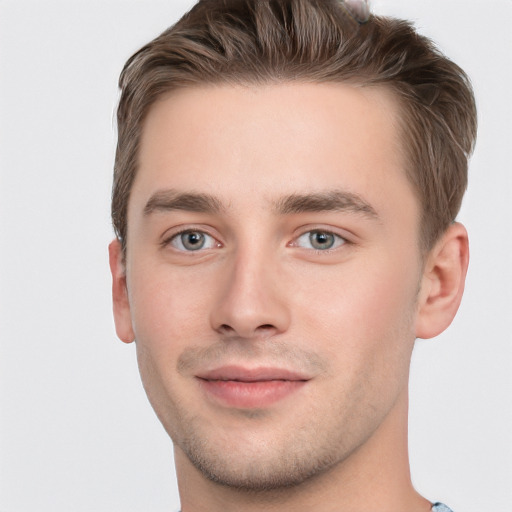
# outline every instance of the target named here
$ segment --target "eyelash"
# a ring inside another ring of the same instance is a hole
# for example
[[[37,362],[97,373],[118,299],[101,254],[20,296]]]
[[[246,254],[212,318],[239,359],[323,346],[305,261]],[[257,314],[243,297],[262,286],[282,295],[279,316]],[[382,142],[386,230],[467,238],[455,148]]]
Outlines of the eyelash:
[[[186,228],[179,231],[164,239],[161,244],[163,248],[170,246],[174,240],[179,240],[179,236],[180,237],[185,234],[194,234],[196,233],[210,238],[215,241],[216,247],[220,247],[222,244],[212,235],[203,229]],[[202,247],[196,250],[197,251],[175,248],[179,251],[183,253],[192,253],[201,251]]]
[[[316,229],[309,229],[301,233],[292,240],[287,246],[305,249],[298,244],[300,239],[309,235],[310,239],[314,233],[331,236],[335,239],[333,243],[337,245],[333,248],[330,247],[325,249],[306,248],[305,250],[313,252],[316,254],[323,255],[329,254],[352,242],[345,237],[328,229],[314,228]],[[208,247],[207,249],[219,248],[223,246],[215,237],[203,229],[186,228],[174,233],[170,236],[165,238],[160,245],[164,248],[172,245],[172,242],[180,239],[178,238],[185,234],[192,234],[196,233],[210,238],[214,241],[215,247]],[[173,248],[182,253],[187,253],[191,254],[195,252],[202,252],[204,250],[202,246],[195,250],[190,250],[173,247]],[[180,243],[183,247],[183,242]]]
[[[339,234],[327,229],[315,228],[317,229],[310,229],[304,232],[295,238],[290,244],[290,246],[295,247],[300,247],[299,242],[302,238],[309,237],[310,244],[312,244],[312,236],[315,234],[321,235],[325,235],[329,236],[333,238],[332,245],[335,247],[330,247],[322,249],[312,247],[305,250],[311,250],[318,254],[326,255],[333,252],[350,242],[346,238]]]

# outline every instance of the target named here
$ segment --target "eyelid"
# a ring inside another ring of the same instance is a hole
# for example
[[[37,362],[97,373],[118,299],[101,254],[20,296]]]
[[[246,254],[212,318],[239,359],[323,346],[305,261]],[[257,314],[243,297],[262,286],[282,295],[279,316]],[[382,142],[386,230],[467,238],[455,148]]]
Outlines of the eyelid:
[[[209,249],[199,249],[196,251],[188,251],[184,249],[180,249],[172,246],[171,242],[182,234],[193,232],[201,233],[211,238],[215,241],[215,249],[224,246],[220,240],[219,242],[219,237],[211,233],[211,229],[205,226],[199,225],[183,225],[174,227],[168,230],[162,235],[160,244],[163,249],[170,246],[177,251],[181,253],[191,253],[204,251]]]
[[[324,233],[331,234],[344,240],[345,243],[348,244],[354,243],[356,237],[348,230],[331,226],[314,224],[312,225],[303,226],[295,230],[292,242],[289,243],[293,246],[300,237],[312,232],[319,232]]]
[[[346,245],[347,241],[345,238],[338,234],[330,231],[314,229],[314,230],[307,231],[301,235],[295,238],[293,245],[295,247],[309,251],[313,251],[320,254],[328,254],[338,250],[345,245]],[[333,245],[328,247],[322,248],[314,247],[311,238],[314,233],[325,234],[333,237]],[[310,246],[308,247],[301,245],[302,239]]]

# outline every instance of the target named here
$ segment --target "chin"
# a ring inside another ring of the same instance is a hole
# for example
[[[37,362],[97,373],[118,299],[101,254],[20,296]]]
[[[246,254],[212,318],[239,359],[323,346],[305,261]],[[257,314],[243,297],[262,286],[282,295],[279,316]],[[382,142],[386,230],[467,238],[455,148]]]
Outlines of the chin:
[[[260,431],[246,429],[242,432],[220,433],[211,430],[205,435],[206,426],[192,420],[188,422],[187,436],[173,440],[190,462],[205,478],[219,485],[243,491],[254,493],[276,491],[292,488],[326,472],[345,457],[339,450],[333,450],[332,442],[326,442],[312,432],[295,432],[293,436],[286,432],[277,435],[275,430],[267,433]]]

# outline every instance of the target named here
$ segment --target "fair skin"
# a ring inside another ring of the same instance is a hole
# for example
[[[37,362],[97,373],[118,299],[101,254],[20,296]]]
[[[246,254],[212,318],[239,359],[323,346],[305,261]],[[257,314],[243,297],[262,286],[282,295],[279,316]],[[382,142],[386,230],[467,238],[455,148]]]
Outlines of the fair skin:
[[[292,511],[297,512],[427,512],[431,504],[414,491],[410,480],[407,446],[408,381],[410,358],[416,337],[432,338],[449,325],[460,303],[468,259],[467,236],[463,226],[454,223],[427,255],[419,251],[419,201],[406,177],[397,121],[399,110],[391,94],[381,88],[362,88],[340,84],[292,84],[248,87],[218,86],[190,88],[171,93],[153,105],[144,124],[138,171],[129,200],[126,260],[117,240],[109,246],[117,335],[125,342],[136,340],[138,361],[145,389],[158,417],[173,440],[182,512]]]

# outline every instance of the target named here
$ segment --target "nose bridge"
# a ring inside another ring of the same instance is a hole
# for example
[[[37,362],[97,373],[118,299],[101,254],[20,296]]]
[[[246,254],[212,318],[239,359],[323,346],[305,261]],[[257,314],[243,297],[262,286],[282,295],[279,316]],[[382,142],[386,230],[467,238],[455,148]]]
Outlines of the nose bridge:
[[[289,322],[289,311],[283,287],[280,285],[278,257],[274,249],[253,243],[240,244],[227,265],[223,277],[222,290],[212,314],[212,326],[217,330],[244,338],[249,338],[264,334],[274,334],[286,330]]]
[[[229,284],[229,294],[240,304],[246,303],[246,307],[250,310],[264,309],[264,305],[271,297],[275,283],[273,279],[273,262],[264,251],[260,250],[249,249],[242,252],[236,258]]]

